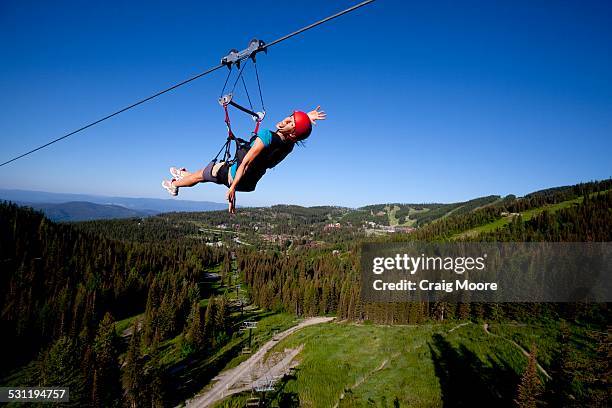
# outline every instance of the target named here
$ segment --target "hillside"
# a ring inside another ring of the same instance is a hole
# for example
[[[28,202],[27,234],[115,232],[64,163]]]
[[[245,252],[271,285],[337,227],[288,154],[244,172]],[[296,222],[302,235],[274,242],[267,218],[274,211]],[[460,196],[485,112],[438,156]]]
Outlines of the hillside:
[[[133,210],[156,214],[164,212],[183,211],[201,211],[220,210],[226,208],[226,204],[203,201],[192,201],[188,200],[127,197],[108,196],[85,194],[55,193],[40,191],[21,190],[11,189],[0,189],[0,200],[10,201],[14,202],[58,204],[70,202],[86,202],[103,205],[114,205],[124,207]]]
[[[69,385],[77,405],[90,405],[93,395],[109,407],[117,400],[138,405],[135,395],[144,395],[146,406],[175,406],[207,389],[216,376],[238,365],[280,333],[310,316],[335,316],[339,322],[298,330],[269,351],[297,350],[298,369],[275,380],[268,401],[277,406],[359,406],[376,405],[425,406],[457,401],[473,406],[473,395],[481,396],[492,405],[509,406],[528,361],[523,352],[537,344],[537,361],[553,378],[540,377],[546,391],[541,398],[554,407],[554,401],[574,401],[581,406],[598,406],[597,401],[607,401],[606,384],[597,380],[607,371],[609,342],[604,334],[611,321],[606,303],[589,305],[419,302],[390,304],[365,303],[360,299],[358,246],[361,242],[432,241],[463,239],[503,241],[612,241],[612,182],[608,180],[535,192],[522,198],[489,196],[453,205],[384,204],[355,209],[330,206],[304,207],[287,205],[241,209],[235,217],[224,211],[162,214],[150,217],[57,224],[30,209],[0,203],[0,259],[3,263],[0,325],[11,353],[1,366],[1,385]],[[219,406],[244,406],[250,391],[221,401]],[[402,225],[423,213],[436,213],[422,224]]]
[[[563,336],[563,326],[549,319],[529,326],[515,322],[493,324],[485,330],[483,323],[434,322],[409,326],[335,323],[309,327],[278,343],[269,355],[302,346],[299,360],[300,364],[291,375],[285,377],[268,398],[269,406],[357,407],[378,406],[422,407],[453,406],[484,406],[511,407],[522,372],[526,369],[529,360],[507,339],[515,339],[529,348],[534,340],[538,348],[538,359],[547,367],[555,366],[553,359],[558,358],[559,337]],[[244,392],[225,399],[214,407],[243,407],[253,394]],[[573,338],[571,348],[578,348],[581,341],[590,341],[589,330],[575,325],[567,336]],[[574,361],[582,367],[595,350],[582,347]],[[585,394],[574,394],[570,387],[560,399],[563,404],[570,398],[583,400]],[[546,398],[552,400],[550,388]],[[540,375],[543,383],[546,376]]]
[[[30,207],[36,210],[41,211],[51,220],[60,222],[65,221],[85,221],[89,220],[144,217],[158,213],[150,210],[134,210],[118,205],[109,205],[75,201],[76,202],[56,203],[36,203],[16,202],[20,205]]]
[[[234,216],[230,216],[225,210],[219,211],[162,214],[144,219],[136,219],[116,221],[95,221],[77,224],[79,228],[105,234],[108,238],[147,241],[163,236],[170,240],[179,237],[194,239],[211,245],[233,247],[254,245],[260,248],[327,249],[348,250],[360,240],[369,238],[398,240],[413,239],[434,239],[439,236],[447,239],[466,238],[475,239],[480,232],[491,232],[510,223],[513,214],[522,213],[526,221],[546,210],[550,212],[580,201],[584,192],[605,191],[612,187],[612,181],[607,181],[543,190],[521,197],[510,195],[506,197],[489,196],[454,204],[379,204],[355,209],[331,206],[304,207],[293,205],[279,205],[257,208],[243,208]]]
[[[342,219],[343,221],[360,224],[366,223],[394,227],[412,227],[421,226],[425,224],[450,215],[466,213],[481,207],[500,201],[501,197],[493,195],[478,198],[464,202],[450,203],[430,203],[414,204],[400,203],[380,204],[370,205],[358,208],[346,214]]]

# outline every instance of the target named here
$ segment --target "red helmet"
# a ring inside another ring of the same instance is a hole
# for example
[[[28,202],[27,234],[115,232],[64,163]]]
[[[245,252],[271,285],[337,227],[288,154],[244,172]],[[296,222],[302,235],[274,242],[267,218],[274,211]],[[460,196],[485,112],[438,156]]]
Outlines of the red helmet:
[[[295,139],[298,141],[305,139],[309,136],[312,130],[312,125],[311,121],[309,117],[305,112],[301,111],[294,111],[293,115],[295,123]]]

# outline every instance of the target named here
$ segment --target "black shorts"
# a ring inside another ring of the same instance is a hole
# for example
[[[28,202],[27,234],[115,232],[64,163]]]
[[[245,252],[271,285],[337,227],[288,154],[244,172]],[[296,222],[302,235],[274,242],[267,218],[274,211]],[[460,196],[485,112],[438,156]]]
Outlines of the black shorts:
[[[215,177],[212,173],[215,164],[218,164],[215,162],[211,162],[204,168],[202,176],[205,182],[212,182],[216,184],[220,184],[229,187],[228,175],[230,166],[225,162],[219,169]]]
[[[203,178],[205,182],[211,182],[223,185],[230,187],[229,178],[230,164],[225,163],[220,167],[215,177],[212,172],[215,162],[211,162],[203,169]],[[244,175],[236,189],[236,191],[246,192],[250,192],[255,190],[257,182],[259,181],[265,172],[259,172],[253,169]]]

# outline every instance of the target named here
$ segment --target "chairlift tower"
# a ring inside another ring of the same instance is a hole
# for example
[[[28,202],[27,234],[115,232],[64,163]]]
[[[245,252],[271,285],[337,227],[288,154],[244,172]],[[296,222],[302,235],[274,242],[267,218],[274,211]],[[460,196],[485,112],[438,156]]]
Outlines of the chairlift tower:
[[[262,396],[258,397],[251,397],[247,402],[247,406],[265,406],[266,402],[266,393],[274,391],[275,387],[274,386],[283,376],[273,376],[265,375],[264,378],[257,381],[253,384],[252,391],[252,395],[259,394]],[[249,401],[251,404],[255,403],[256,400],[258,405],[249,405]]]
[[[251,348],[252,334],[252,330],[256,328],[257,328],[257,322],[255,321],[246,321],[242,323],[240,330],[241,331],[248,331],[249,335],[248,340],[248,346],[249,350]]]

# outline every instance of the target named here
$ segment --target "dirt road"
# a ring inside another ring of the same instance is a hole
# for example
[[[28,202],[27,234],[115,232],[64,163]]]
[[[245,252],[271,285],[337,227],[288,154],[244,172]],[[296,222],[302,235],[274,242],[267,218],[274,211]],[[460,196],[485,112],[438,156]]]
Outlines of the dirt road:
[[[211,388],[202,394],[195,397],[190,400],[186,401],[186,406],[192,408],[207,407],[219,400],[227,396],[241,391],[245,387],[239,387],[233,389],[235,384],[253,370],[256,365],[261,361],[269,350],[281,340],[294,333],[304,327],[317,324],[328,322],[334,319],[333,317],[315,317],[304,320],[297,325],[286,330],[280,333],[261,347],[256,353],[236,367],[221,373],[216,379],[217,381]]]

